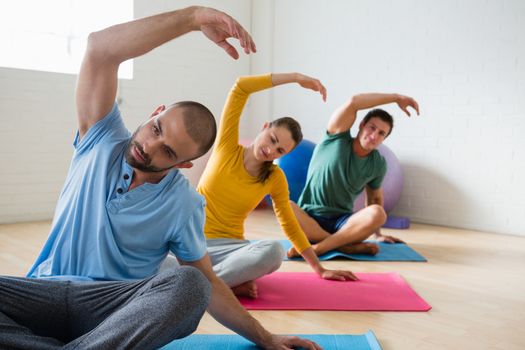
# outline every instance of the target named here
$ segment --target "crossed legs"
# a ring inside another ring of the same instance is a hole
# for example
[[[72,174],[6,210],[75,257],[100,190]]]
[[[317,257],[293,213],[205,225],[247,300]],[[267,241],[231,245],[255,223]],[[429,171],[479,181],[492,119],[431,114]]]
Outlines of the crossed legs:
[[[378,253],[379,249],[377,245],[372,243],[364,243],[362,242],[376,232],[386,221],[386,214],[383,208],[378,205],[371,205],[351,215],[343,226],[336,232],[331,234],[322,228],[317,221],[291,201],[291,205],[300,225],[310,242],[314,243],[312,246],[318,256],[335,249],[350,254],[369,254],[374,255]],[[288,252],[289,257],[300,256],[293,247]]]
[[[278,241],[270,240],[263,240],[256,242],[251,242],[246,240],[234,239],[208,239],[207,242],[209,255],[215,272],[227,285],[231,287],[235,295],[240,296],[245,296],[253,298],[257,298],[257,287],[254,281],[258,278],[276,271],[281,265],[284,255],[284,251],[281,245]]]
[[[201,272],[192,267],[180,267],[173,270],[160,273],[148,279],[136,281],[83,282],[54,281],[37,279],[9,277],[0,277],[0,348],[19,349],[71,349],[75,348],[90,349],[156,349],[172,340],[189,335],[195,330],[208,304],[211,292],[210,284]]]

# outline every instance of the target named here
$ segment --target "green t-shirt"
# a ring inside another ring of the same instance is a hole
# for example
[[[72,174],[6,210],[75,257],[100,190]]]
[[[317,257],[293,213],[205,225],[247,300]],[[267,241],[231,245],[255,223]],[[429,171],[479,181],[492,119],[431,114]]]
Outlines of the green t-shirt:
[[[354,154],[352,146],[353,139],[348,131],[336,134],[330,134],[326,133],[321,141],[314,150],[308,170],[305,186],[297,204],[304,210],[311,214],[327,217],[333,217],[348,213],[352,213],[354,202],[366,185],[373,189],[380,188],[387,169],[386,161],[377,150],[373,150],[369,155],[363,158]]]

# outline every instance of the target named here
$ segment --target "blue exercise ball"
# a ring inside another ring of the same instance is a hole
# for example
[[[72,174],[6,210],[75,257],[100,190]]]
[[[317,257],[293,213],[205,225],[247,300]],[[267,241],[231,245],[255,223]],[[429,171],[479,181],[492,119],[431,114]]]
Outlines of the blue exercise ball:
[[[292,201],[297,202],[305,185],[307,174],[309,164],[316,144],[308,140],[303,139],[301,143],[293,150],[291,152],[280,158],[276,161],[277,165],[284,171],[289,186],[290,198]]]

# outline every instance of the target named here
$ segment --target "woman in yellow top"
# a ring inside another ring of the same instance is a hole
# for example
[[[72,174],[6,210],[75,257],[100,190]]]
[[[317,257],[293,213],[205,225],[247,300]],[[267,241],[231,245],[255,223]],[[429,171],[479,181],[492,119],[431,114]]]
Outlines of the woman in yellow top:
[[[242,111],[250,94],[262,90],[289,83],[297,83],[304,88],[320,92],[325,101],[327,91],[318,80],[296,73],[240,77],[235,83],[230,92],[224,107],[215,147],[197,187],[197,191],[206,197],[206,219],[204,231],[207,239],[208,251],[215,271],[232,289],[236,295],[257,297],[257,290],[254,280],[278,269],[284,256],[284,251],[279,243],[271,240],[252,243],[245,239],[243,225],[248,215],[268,193],[271,197],[275,213],[284,232],[295,248],[322,278],[340,280],[356,280],[355,276],[349,271],[327,270],[323,268],[309,242],[297,221],[289,202],[289,192],[285,176],[281,169],[273,164],[273,160],[290,152],[303,138],[299,124],[291,118],[285,117],[264,124],[262,130],[251,145],[245,147],[239,144],[239,124]]]

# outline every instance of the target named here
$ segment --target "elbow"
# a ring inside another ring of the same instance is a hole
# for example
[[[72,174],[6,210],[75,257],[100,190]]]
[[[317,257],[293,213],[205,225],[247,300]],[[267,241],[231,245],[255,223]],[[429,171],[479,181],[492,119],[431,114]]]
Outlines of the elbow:
[[[356,111],[360,109],[360,107],[362,99],[362,94],[356,94],[358,95],[354,95],[348,100],[347,105],[347,107],[352,110],[356,110]]]
[[[104,31],[91,32],[88,37],[85,55],[85,59],[88,59],[92,61],[105,62],[112,61],[117,59],[116,55],[112,52],[110,42],[109,44],[107,38],[104,34]]]
[[[91,32],[88,37],[87,40],[86,55],[88,55],[92,56],[102,51],[101,49],[102,43],[102,39],[100,33],[101,32]]]

